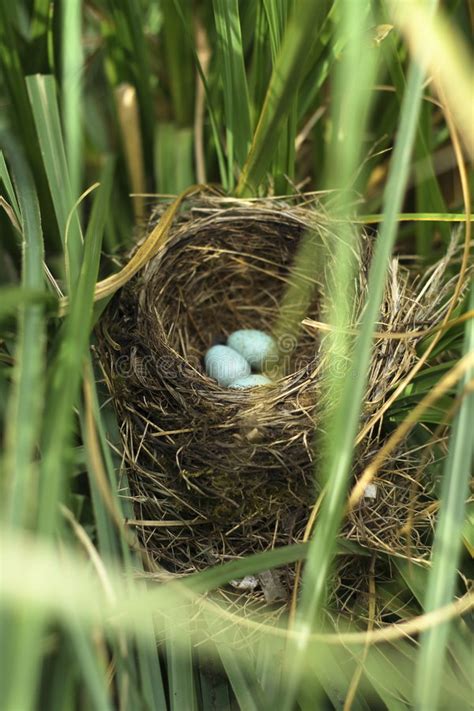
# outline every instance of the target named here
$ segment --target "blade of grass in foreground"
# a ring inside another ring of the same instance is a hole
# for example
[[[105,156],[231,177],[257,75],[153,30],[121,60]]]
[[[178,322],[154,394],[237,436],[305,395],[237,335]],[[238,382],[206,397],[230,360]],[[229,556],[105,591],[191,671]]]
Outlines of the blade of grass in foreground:
[[[68,166],[63,141],[57,101],[55,81],[52,76],[35,75],[27,78],[27,87],[43,158],[45,168],[60,234],[63,245],[66,264],[66,273],[70,286],[76,282],[81,261],[82,249],[82,241],[81,230],[78,217],[75,213],[70,222],[68,235],[66,229],[70,212],[75,202],[69,178]]]
[[[370,358],[373,332],[378,315],[385,282],[385,276],[396,234],[397,221],[409,172],[410,159],[414,141],[422,94],[424,72],[418,65],[411,65],[406,92],[403,101],[399,128],[384,200],[384,220],[378,239],[369,277],[368,299],[364,313],[360,333],[356,340],[350,368],[345,378],[335,416],[330,428],[329,449],[329,459],[326,466],[327,491],[310,545],[310,551],[306,565],[300,607],[297,617],[296,629],[299,634],[299,642],[291,651],[292,655],[291,666],[292,674],[289,681],[283,709],[291,709],[297,692],[299,675],[298,668],[307,651],[309,634],[324,605],[328,577],[342,518],[353,451]],[[430,0],[429,7],[433,14],[437,4],[436,0]]]
[[[325,547],[330,541],[334,541],[334,534],[338,530],[346,486],[346,477],[349,469],[370,356],[373,330],[377,317],[384,286],[386,270],[391,253],[396,231],[397,217],[402,200],[409,169],[409,164],[420,104],[424,73],[420,67],[413,65],[410,71],[406,93],[403,102],[400,126],[385,195],[385,217],[378,240],[369,279],[369,296],[360,332],[356,342],[351,370],[347,378],[333,432],[333,454],[330,465],[328,494],[323,504],[318,531],[320,535],[315,535],[311,545],[310,563],[307,567],[308,583],[304,588],[303,600],[309,605],[305,612],[313,611],[308,618],[312,621],[323,600],[323,593],[329,556]],[[431,9],[435,8],[437,0],[431,0]],[[313,590],[311,583],[314,579],[315,585]]]
[[[395,22],[401,30],[414,57],[430,72],[432,84],[437,88],[439,94],[445,95],[453,119],[459,131],[470,159],[474,159],[474,139],[472,105],[472,98],[474,90],[474,62],[468,46],[462,35],[446,13],[441,10],[436,14],[434,21],[430,22],[430,4],[426,2],[415,2],[407,3],[390,0],[389,4],[393,11]],[[421,26],[424,32],[419,32]]]
[[[366,17],[367,7],[365,0],[349,0],[339,4],[340,15],[337,36],[334,40],[334,44],[341,44],[344,48],[332,79],[332,139],[326,169],[326,185],[334,190],[334,217],[341,220],[338,226],[338,238],[330,247],[332,253],[328,258],[334,260],[336,274],[326,285],[326,304],[334,330],[328,336],[326,343],[329,358],[334,364],[334,372],[343,372],[350,361],[350,341],[347,335],[347,329],[353,310],[353,291],[354,277],[357,261],[355,256],[358,251],[358,235],[351,225],[348,210],[348,191],[353,188],[353,177],[360,162],[363,137],[373,97],[371,90],[376,74],[375,55],[364,45],[363,40],[366,24],[371,19]],[[288,676],[286,708],[292,708],[298,693],[303,654],[307,654],[307,649],[300,653],[297,643],[288,645],[287,656]],[[303,262],[305,271],[314,274],[326,272],[324,263],[328,257],[323,249],[311,248],[312,235],[307,234],[304,238],[295,263]],[[339,403],[341,378],[331,380],[327,377],[327,386],[330,402]],[[298,633],[306,627],[309,632],[314,621],[306,615],[307,611],[302,608],[296,626]],[[287,298],[298,303],[303,303],[298,291],[289,288],[281,304],[285,307]],[[317,671],[318,682],[313,689],[313,704],[323,703],[315,697],[325,686]],[[335,547],[336,529],[332,533],[334,538],[330,543]],[[305,298],[308,305],[312,296],[310,292]],[[331,441],[325,445],[325,450],[333,446]],[[292,307],[289,314],[298,313]],[[360,74],[363,80],[356,81]]]
[[[18,307],[35,304],[41,304],[45,305],[49,304],[54,307],[56,301],[43,289],[34,291],[17,287],[0,287],[0,319],[15,313]]]
[[[25,305],[20,311],[12,390],[7,419],[5,461],[12,489],[8,492],[8,521],[23,526],[35,505],[35,453],[41,426],[41,414],[44,386],[45,352],[45,331],[44,304],[36,302]],[[31,174],[19,146],[10,138],[10,156],[21,218],[21,228],[23,240],[22,259],[22,286],[26,291],[31,290],[41,295],[45,293],[43,274],[44,249],[39,206]]]
[[[273,706],[277,709],[281,693],[282,675],[281,677],[282,667],[281,661],[284,655],[285,640],[282,638],[275,638],[270,645],[268,640],[261,640],[256,651],[256,666],[255,673],[263,692],[268,708]]]
[[[81,668],[86,690],[89,692],[89,703],[94,707],[103,711],[112,711],[113,707],[110,697],[110,689],[107,681],[107,677],[105,665],[105,660],[100,658],[97,652],[96,644],[92,640],[92,636],[88,636],[88,631],[81,625],[80,621],[74,613],[72,613],[68,626],[75,655],[75,661]]]
[[[233,707],[231,699],[231,691],[228,680],[220,671],[215,672],[215,667],[209,667],[209,656],[201,651],[199,658],[199,677],[201,708],[207,711],[232,711]]]
[[[98,422],[100,415],[93,383],[92,366],[89,358],[84,369],[84,403],[80,403],[79,408],[81,424],[81,432],[84,443],[96,532],[98,552],[104,562],[110,560],[121,561],[123,552],[125,578],[133,585],[133,576],[130,563],[130,552],[124,539],[121,523],[123,519],[115,495],[116,487],[109,486],[108,475],[102,460],[101,443],[99,439]],[[141,684],[137,671],[137,665],[129,643],[123,634],[119,634],[116,639],[109,640],[110,651],[115,663],[114,681],[117,687],[127,697],[135,692],[145,698],[152,709],[154,705],[145,680]],[[87,639],[79,640],[75,639],[82,629],[80,623],[76,623],[71,632],[78,651],[86,644]],[[91,688],[95,689],[96,683],[85,668],[84,675]],[[110,507],[114,508],[115,517],[111,515]]]
[[[125,578],[131,590],[136,585],[135,576],[138,571],[143,571],[143,563],[139,555],[132,552],[129,539],[123,534],[122,521],[126,518],[133,518],[133,511],[130,502],[128,489],[122,484],[122,497],[117,496],[117,475],[108,445],[94,382],[92,365],[90,357],[85,369],[84,388],[84,407],[81,407],[81,421],[87,459],[90,486],[97,532],[99,552],[104,560],[122,560]],[[123,635],[118,639],[110,642],[116,661],[116,671],[117,685],[122,688],[129,688],[143,698],[150,708],[166,708],[165,694],[157,648],[146,644],[135,635],[127,641]],[[133,643],[136,636],[136,663],[133,651]],[[116,515],[111,515],[110,504],[114,509]],[[154,626],[151,614],[148,625]]]
[[[248,711],[258,711],[265,707],[262,690],[255,678],[252,684],[248,679],[241,662],[235,657],[232,649],[223,644],[216,643],[217,648],[223,665],[234,693],[241,709]]]
[[[52,385],[53,395],[50,399],[44,420],[43,449],[44,456],[40,468],[41,473],[37,520],[39,529],[50,534],[55,533],[58,513],[59,494],[72,422],[75,392],[78,388],[82,363],[89,337],[88,326],[83,320],[92,314],[92,294],[97,275],[101,241],[111,183],[112,167],[109,163],[104,173],[103,184],[95,200],[86,240],[85,257],[66,330],[59,357],[54,364]],[[14,633],[14,651],[12,655],[11,698],[5,707],[12,709],[29,709],[33,707],[42,655],[43,642],[41,636],[44,625],[44,613],[27,605],[19,608],[18,617],[12,617],[17,623]],[[86,659],[93,654],[92,643],[80,632],[73,638],[81,649],[87,648]],[[39,259],[35,268],[42,270],[43,260]],[[97,694],[97,678],[95,674],[94,688]],[[30,414],[25,416],[28,423]]]
[[[20,310],[18,339],[15,355],[13,383],[9,400],[6,433],[4,471],[8,473],[8,482],[6,519],[11,526],[26,526],[35,517],[37,468],[34,461],[41,428],[41,414],[43,402],[45,367],[45,329],[44,306],[37,303],[26,305]],[[37,685],[38,671],[37,653],[39,646],[37,616],[24,609],[19,613],[2,620],[2,639],[9,637],[12,645],[11,652],[3,663],[3,672],[6,685],[2,692],[2,702],[5,709],[29,709],[32,705]],[[10,158],[20,214],[23,243],[22,285],[26,288],[44,292],[43,265],[44,250],[38,202],[31,173],[20,149],[10,138]]]
[[[63,3],[61,15],[62,25],[61,39],[62,61],[62,68],[61,87],[62,95],[64,140],[68,166],[68,173],[71,185],[72,196],[75,200],[81,194],[82,154],[81,150],[82,138],[82,128],[81,124],[82,114],[81,90],[82,76],[81,17],[82,4],[80,0],[69,0],[67,4]]]
[[[74,414],[73,410],[79,391],[83,361],[87,351],[92,313],[94,289],[97,278],[103,232],[108,209],[112,183],[113,164],[110,160],[104,168],[101,178],[101,184],[94,201],[85,241],[84,258],[76,288],[72,295],[70,312],[63,332],[58,354],[52,366],[42,448],[43,454],[41,469],[42,473],[40,492],[39,528],[45,532],[52,533],[55,529],[58,518],[58,505],[60,498],[66,458],[66,449],[69,445],[72,432]]]
[[[196,697],[195,690],[191,638],[187,621],[178,622],[179,630],[177,630],[177,621],[174,615],[167,625],[167,634],[166,647],[167,653],[169,692],[171,704],[171,711],[196,711]]]
[[[474,419],[474,394],[471,392],[465,395],[454,424],[443,479],[439,519],[436,530],[432,556],[432,566],[428,580],[428,585],[424,607],[426,613],[452,601],[455,594],[458,564],[462,546],[462,532],[465,518],[464,513],[474,449],[473,425]],[[450,623],[443,623],[422,634],[417,668],[415,696],[417,710],[432,711],[439,707],[441,670],[444,664],[450,628]],[[464,353],[474,352],[474,321],[469,321],[466,326]],[[471,383],[474,376],[474,368],[465,375],[459,395]],[[474,308],[474,289],[471,289],[470,308]]]
[[[195,641],[220,639],[230,645],[235,656],[244,659],[249,657],[244,645],[235,645],[236,630],[251,629],[257,641],[260,635],[272,643],[274,636],[285,637],[285,631],[277,626],[262,625],[261,620],[237,618],[224,607],[201,599],[201,606],[189,604],[193,597],[179,584],[173,583],[161,585],[138,584],[131,592],[120,568],[111,564],[108,570],[107,582],[115,594],[110,596],[104,588],[104,580],[91,569],[91,565],[68,546],[61,549],[61,565],[58,567],[58,550],[53,541],[19,532],[6,531],[1,529],[0,550],[5,574],[0,577],[0,601],[7,611],[27,608],[33,613],[41,612],[57,623],[68,624],[73,610],[86,628],[103,630],[110,636],[116,636],[119,631],[138,635],[145,641],[155,645],[156,635],[164,632],[169,613],[175,614],[177,623],[191,617]],[[329,643],[332,649],[338,648],[343,658],[349,644],[352,651],[365,645],[367,640],[365,632],[346,636],[341,631],[326,636],[316,635],[309,641],[324,651],[322,644]],[[470,600],[467,596],[440,611],[445,620],[469,610]],[[390,630],[398,636],[419,631],[421,620],[416,619],[398,629]],[[314,675],[314,657],[310,655],[304,659],[305,672]],[[387,641],[385,634],[379,632],[373,644]],[[150,626],[149,615],[155,615],[156,627]],[[433,623],[432,616],[425,624]],[[413,648],[408,642],[407,650]]]
[[[110,599],[104,592],[101,582],[87,573],[88,567],[69,547],[63,551],[61,568],[57,566],[57,550],[38,537],[35,543],[27,536],[21,537],[2,531],[0,542],[5,560],[5,575],[0,578],[2,599],[14,602],[22,562],[28,562],[28,571],[24,571],[25,579],[30,584],[17,592],[18,602],[29,601],[34,608],[43,610],[59,619],[67,619],[69,608],[78,608],[84,622],[94,624],[101,620],[108,630],[116,625],[116,617],[107,617],[118,606],[123,616],[125,607],[129,611],[119,628],[141,635],[152,630],[149,619],[151,613],[166,609],[167,605],[177,606],[178,599],[187,602],[194,596],[189,593],[202,594],[222,585],[237,577],[242,577],[301,559],[306,546],[296,545],[261,553],[254,557],[245,558],[218,566],[204,574],[195,574],[177,584],[171,583],[165,585],[144,587],[139,585],[130,590],[129,581],[123,578],[123,570],[111,564],[108,571],[110,583],[117,594],[116,601]],[[100,605],[94,606],[93,601],[99,597],[101,601]],[[45,579],[43,586],[39,585],[42,575]],[[58,584],[64,575],[64,586]],[[236,568],[239,561],[243,567]],[[212,572],[213,578],[206,577]],[[28,545],[32,550],[27,553]]]

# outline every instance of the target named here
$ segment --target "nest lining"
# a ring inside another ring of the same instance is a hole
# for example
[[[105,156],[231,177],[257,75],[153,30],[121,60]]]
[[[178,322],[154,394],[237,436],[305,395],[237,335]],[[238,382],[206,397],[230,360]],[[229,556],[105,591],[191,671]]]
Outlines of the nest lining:
[[[290,342],[287,374],[263,389],[236,391],[221,387],[205,375],[202,360],[205,350],[237,328],[258,328],[272,333],[302,235],[309,229],[315,232],[326,254],[324,273],[315,278],[308,318],[326,322],[325,286],[332,277],[334,248],[339,226],[318,209],[273,201],[224,201],[208,199],[193,203],[177,219],[165,244],[145,268],[114,297],[100,324],[98,343],[101,366],[118,414],[128,476],[142,540],[157,562],[172,573],[188,573],[238,556],[300,541],[315,497],[313,452],[317,449],[317,433],[331,404],[324,381],[328,366],[324,334],[307,325],[301,329],[296,347]],[[399,533],[410,511],[419,512],[426,506],[431,485],[418,472],[419,455],[403,446],[377,475],[377,500],[364,499],[347,520],[343,536],[375,550],[402,550],[406,543]],[[444,315],[451,287],[444,277],[446,263],[441,264],[418,282],[394,260],[391,266],[381,311],[379,330],[412,332]],[[382,339],[375,342],[362,417],[366,423],[416,361],[416,337],[400,340]],[[352,322],[358,322],[366,295],[372,239],[365,235],[359,239],[354,228],[359,264]],[[387,437],[382,424],[366,435],[357,452],[354,477],[374,455]],[[430,520],[415,514],[412,547],[419,558],[427,555]],[[292,571],[284,571],[283,587],[288,590],[292,584]],[[153,215],[150,228],[160,214]]]

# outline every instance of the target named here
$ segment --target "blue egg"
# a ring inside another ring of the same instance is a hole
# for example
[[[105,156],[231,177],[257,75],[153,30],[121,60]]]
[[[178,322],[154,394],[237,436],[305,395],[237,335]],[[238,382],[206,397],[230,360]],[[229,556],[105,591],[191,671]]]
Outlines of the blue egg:
[[[253,369],[258,371],[262,369],[266,360],[270,358],[274,362],[278,355],[277,350],[276,343],[273,337],[262,331],[254,329],[242,329],[234,332],[227,338],[227,345],[242,355],[250,364]]]
[[[238,379],[233,382],[229,385],[229,388],[236,389],[245,389],[250,388],[257,387],[270,384],[272,382],[267,376],[260,374],[251,374],[249,375]]]
[[[251,371],[250,365],[243,356],[228,346],[222,345],[215,345],[208,350],[205,356],[205,366],[207,374],[221,385],[226,386],[239,379],[248,376]]]

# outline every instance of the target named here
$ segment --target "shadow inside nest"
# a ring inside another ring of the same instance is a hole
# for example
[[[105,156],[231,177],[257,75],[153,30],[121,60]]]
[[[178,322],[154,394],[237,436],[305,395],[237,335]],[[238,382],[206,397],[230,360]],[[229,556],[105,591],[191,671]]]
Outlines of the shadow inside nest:
[[[318,471],[323,427],[334,401],[329,381],[346,374],[333,372],[328,334],[304,324],[296,333],[280,333],[279,346],[285,361],[284,373],[263,389],[237,391],[221,387],[205,374],[202,358],[206,350],[238,328],[255,328],[274,333],[284,292],[292,281],[312,286],[306,314],[310,320],[327,323],[331,318],[325,294],[336,289],[337,265],[333,262],[339,227],[320,208],[283,201],[233,201],[211,198],[195,201],[177,218],[158,254],[112,299],[97,329],[100,364],[116,409],[140,537],[155,562],[173,574],[185,574],[242,556],[301,541],[319,488],[313,474]],[[413,454],[404,443],[377,474],[375,497],[363,499],[347,518],[342,537],[360,543],[366,550],[407,553],[407,540],[402,531],[410,520],[410,552],[419,559],[429,554],[430,517],[422,514],[432,501],[432,482],[425,481],[419,446]],[[394,260],[389,271],[378,331],[410,332],[441,317],[445,311],[450,290],[440,266],[418,281]],[[399,341],[381,337],[375,341],[361,422],[367,424],[417,360],[417,335]],[[372,239],[351,228],[358,266],[351,319],[356,328],[366,298]],[[244,590],[235,585],[236,595],[251,594],[269,602],[288,598],[294,582],[294,569],[289,567]],[[355,478],[385,442],[387,427],[380,422],[369,430],[357,449],[353,474]],[[298,270],[297,255],[303,236],[311,233],[318,268]],[[289,324],[298,312],[302,303],[294,303],[286,310]],[[159,210],[150,222],[150,229],[159,217]]]

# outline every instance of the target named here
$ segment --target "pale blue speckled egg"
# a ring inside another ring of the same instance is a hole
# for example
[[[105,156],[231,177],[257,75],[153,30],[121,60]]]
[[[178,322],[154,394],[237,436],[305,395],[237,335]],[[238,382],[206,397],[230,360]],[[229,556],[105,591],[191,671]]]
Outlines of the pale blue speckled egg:
[[[234,332],[227,338],[227,345],[242,355],[250,364],[254,370],[261,370],[267,358],[271,357],[275,358],[277,355],[277,350],[276,343],[273,337],[262,331],[255,329],[242,329]]]
[[[251,374],[249,375],[238,379],[233,382],[229,385],[229,388],[236,389],[245,389],[250,388],[257,387],[270,384],[272,382],[267,376],[260,374]]]
[[[205,366],[207,374],[218,382],[221,386],[228,386],[235,381],[249,375],[251,371],[248,361],[239,353],[227,346],[223,345],[215,345],[206,352],[205,359]]]

